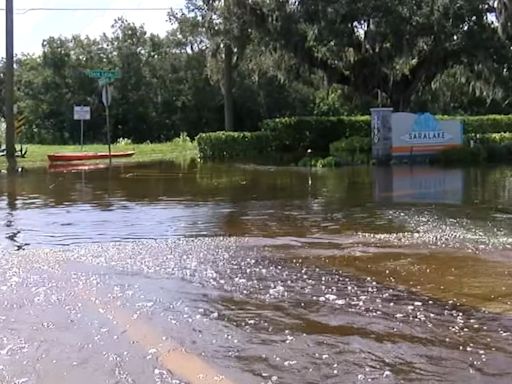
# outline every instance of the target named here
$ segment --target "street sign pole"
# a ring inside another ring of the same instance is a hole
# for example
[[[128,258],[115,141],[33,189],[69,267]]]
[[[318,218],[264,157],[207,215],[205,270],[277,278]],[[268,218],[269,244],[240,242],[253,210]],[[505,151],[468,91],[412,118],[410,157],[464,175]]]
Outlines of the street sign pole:
[[[107,138],[108,142],[109,159],[109,163],[112,164],[111,140],[109,107],[111,102],[112,95],[111,94],[111,90],[109,84],[115,80],[121,77],[121,73],[117,70],[105,70],[98,69],[94,70],[90,70],[86,71],[87,76],[91,78],[98,79],[100,87],[102,87],[102,100],[105,107],[106,117]]]
[[[111,101],[111,91],[108,83],[107,83],[103,85],[102,96],[103,102],[105,106],[106,116],[107,139],[108,143],[109,159],[109,163],[112,164],[111,149],[111,144],[110,123],[109,108]]]
[[[109,111],[109,107],[107,104],[106,109],[106,116],[107,134],[108,145],[109,157],[109,163],[112,164],[111,149],[111,141],[110,130]]]
[[[83,151],[84,133],[84,121],[82,118],[81,123],[81,151]]]

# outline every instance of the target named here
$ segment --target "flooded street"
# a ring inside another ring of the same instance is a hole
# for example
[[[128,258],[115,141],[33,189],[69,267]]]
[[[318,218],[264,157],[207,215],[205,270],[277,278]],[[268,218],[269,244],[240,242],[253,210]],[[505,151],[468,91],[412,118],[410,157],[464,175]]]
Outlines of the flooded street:
[[[323,170],[222,165],[156,163],[143,165],[116,165],[110,169],[68,172],[31,169],[14,177],[0,176],[0,383],[237,383],[512,383],[512,168],[443,169],[423,167],[368,168],[363,167]]]

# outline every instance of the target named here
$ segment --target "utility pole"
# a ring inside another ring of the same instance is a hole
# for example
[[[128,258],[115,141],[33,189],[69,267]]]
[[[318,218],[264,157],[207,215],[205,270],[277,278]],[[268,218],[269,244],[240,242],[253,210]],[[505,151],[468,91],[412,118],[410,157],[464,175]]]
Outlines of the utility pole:
[[[16,168],[15,143],[14,100],[14,52],[13,29],[14,20],[13,19],[13,0],[6,0],[6,52],[5,95],[5,104],[6,134],[5,138],[6,146],[6,154],[10,168]]]

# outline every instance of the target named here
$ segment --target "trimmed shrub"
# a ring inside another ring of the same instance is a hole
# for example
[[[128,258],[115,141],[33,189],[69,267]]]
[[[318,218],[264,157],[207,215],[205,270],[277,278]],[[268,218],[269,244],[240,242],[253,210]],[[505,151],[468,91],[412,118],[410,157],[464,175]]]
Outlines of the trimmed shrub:
[[[341,162],[350,164],[361,163],[368,163],[370,159],[372,150],[371,139],[367,137],[361,137],[356,136],[336,141],[330,144],[330,155],[339,158]]]
[[[265,132],[228,132],[223,131],[219,132],[202,133],[197,136],[196,140],[200,158],[204,160],[252,159],[256,159],[267,154],[271,153],[271,138],[269,134]]]
[[[272,134],[273,149],[277,152],[282,153],[294,152],[303,154],[310,148],[315,155],[323,155],[329,152],[329,144],[337,140],[354,136],[365,137],[370,137],[371,131],[371,116],[343,116],[341,117],[291,117],[266,120],[261,123],[261,129]],[[464,127],[464,133],[468,138],[478,135],[497,134],[501,135],[500,141],[491,140],[499,143],[512,140],[512,116],[490,115],[486,116],[437,116],[440,120],[457,119],[462,120]]]
[[[512,142],[512,133],[508,132],[504,132],[500,133],[476,134],[466,135],[466,141],[469,143],[472,139],[474,143],[485,144],[502,144]]]
[[[359,116],[355,117],[295,117],[281,118],[262,121],[261,126],[262,131],[272,134],[273,150],[279,153],[306,153],[310,148],[315,155],[325,155],[329,153],[329,144],[342,138],[347,138],[352,136],[369,137],[370,133],[371,120],[369,116]]]
[[[470,136],[478,134],[512,133],[512,115],[496,115],[474,116],[454,116],[438,115],[437,118],[441,120],[461,120],[463,124],[465,136]]]
[[[482,146],[477,145],[472,148],[464,146],[463,147],[451,148],[443,151],[439,153],[439,155],[434,158],[434,163],[439,163],[445,165],[470,165],[481,164],[485,162],[487,157],[487,154],[485,150]]]
[[[512,133],[512,116],[506,115],[488,115],[486,116],[472,116],[462,117],[463,122],[464,126],[464,133],[468,135],[473,134],[502,133],[503,132]]]
[[[356,163],[367,162],[370,157],[371,149],[370,135],[371,131],[371,116],[344,116],[342,117],[291,117],[266,120],[260,124],[261,132],[217,132],[200,134],[197,138],[197,142],[201,158],[207,160],[221,160],[236,159],[257,160],[263,158],[269,159],[269,153],[274,157],[282,156],[288,161],[295,162],[305,156],[311,149],[310,156],[321,158],[330,154],[345,163]],[[491,116],[469,116],[465,117],[445,116],[438,116],[439,119],[459,119],[463,121],[467,144],[471,140],[486,147],[483,151],[490,151],[497,154],[488,156],[493,159],[503,157],[503,150],[496,148],[487,148],[489,144],[501,144],[512,142],[512,116],[489,115]],[[450,162],[454,157],[462,156],[464,162],[475,163],[477,157],[475,153],[477,149],[466,152],[457,149],[446,154],[446,162]]]

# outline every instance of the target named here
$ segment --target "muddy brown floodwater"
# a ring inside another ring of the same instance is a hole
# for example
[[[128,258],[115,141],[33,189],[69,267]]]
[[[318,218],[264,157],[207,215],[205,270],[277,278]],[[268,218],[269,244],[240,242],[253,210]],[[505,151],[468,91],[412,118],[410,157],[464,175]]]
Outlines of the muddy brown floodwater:
[[[424,167],[369,168],[365,167],[323,170],[226,165],[156,163],[143,165],[118,164],[109,169],[68,171],[33,169],[12,177],[0,175],[0,383],[26,384],[35,383],[207,383],[243,384],[276,383],[512,383],[512,168],[443,169]]]

